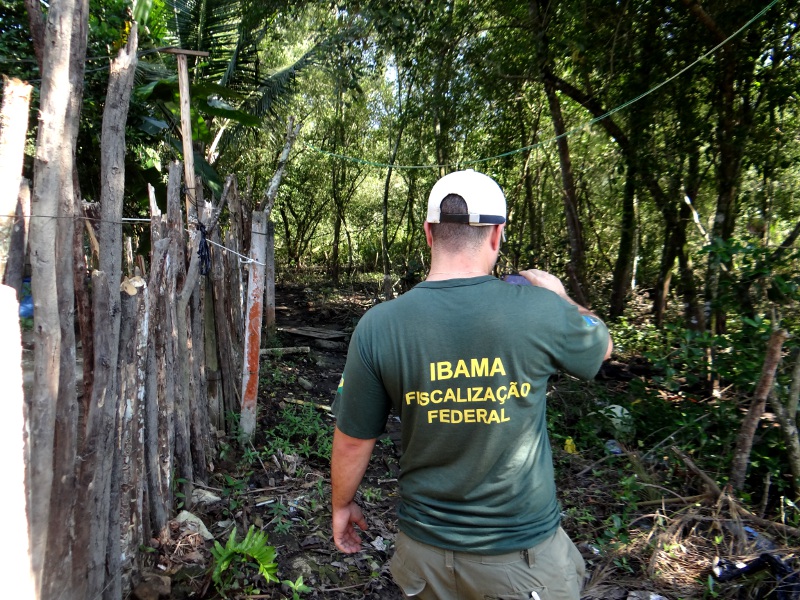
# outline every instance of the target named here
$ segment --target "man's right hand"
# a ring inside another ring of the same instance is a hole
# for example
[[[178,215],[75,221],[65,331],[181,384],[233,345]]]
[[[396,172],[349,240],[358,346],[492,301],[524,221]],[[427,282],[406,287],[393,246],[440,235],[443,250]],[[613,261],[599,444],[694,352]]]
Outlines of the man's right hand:
[[[367,530],[368,527],[361,508],[355,502],[351,502],[343,508],[333,508],[333,536],[336,547],[341,551],[345,553],[354,553],[360,551],[362,546],[360,536],[353,526],[354,525],[358,526],[361,530]]]

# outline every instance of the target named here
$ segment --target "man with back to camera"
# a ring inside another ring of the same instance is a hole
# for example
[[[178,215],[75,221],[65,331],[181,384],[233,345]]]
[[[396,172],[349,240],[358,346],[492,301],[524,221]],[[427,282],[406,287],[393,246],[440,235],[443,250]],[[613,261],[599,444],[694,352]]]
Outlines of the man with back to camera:
[[[336,416],[331,468],[334,543],[345,554],[361,550],[361,538],[354,526],[367,530],[366,520],[354,497],[365,472],[377,437],[383,433],[390,410],[400,417],[402,429],[398,514],[400,531],[391,563],[392,576],[407,596],[423,599],[501,599],[578,600],[584,573],[583,558],[560,526],[550,445],[546,427],[546,387],[548,378],[560,368],[580,378],[592,379],[613,347],[606,326],[590,311],[569,299],[559,278],[536,269],[521,272],[531,286],[510,285],[490,275],[497,260],[506,219],[506,203],[502,190],[492,178],[469,169],[444,176],[432,187],[424,229],[431,252],[431,268],[426,280],[395,300],[371,308],[359,322],[352,337],[342,379],[333,408]]]

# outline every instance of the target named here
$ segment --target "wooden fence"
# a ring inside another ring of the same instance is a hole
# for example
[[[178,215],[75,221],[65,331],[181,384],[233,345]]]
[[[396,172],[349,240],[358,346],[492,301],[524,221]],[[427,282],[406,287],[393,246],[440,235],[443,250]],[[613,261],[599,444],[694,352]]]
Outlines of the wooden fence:
[[[34,591],[16,597],[121,599],[140,569],[140,548],[164,531],[175,511],[177,497],[190,510],[195,483],[208,483],[220,431],[230,434],[239,414],[246,414],[248,439],[255,428],[260,333],[264,306],[274,306],[274,299],[262,297],[274,289],[268,279],[275,269],[256,257],[271,256],[269,236],[259,235],[267,223],[298,127],[290,118],[284,149],[269,187],[259,203],[242,201],[235,176],[228,177],[218,204],[206,201],[200,181],[183,182],[181,162],[170,164],[166,199],[157,199],[150,189],[149,255],[133,257],[134,242],[124,238],[123,203],[125,195],[125,127],[137,58],[137,33],[134,25],[123,48],[111,64],[100,149],[102,166],[99,204],[81,206],[74,160],[82,74],[61,68],[62,52],[45,53],[42,71],[50,77],[42,88],[32,193],[27,203],[27,185],[19,186],[30,90],[26,83],[6,80],[0,125],[0,267],[13,289],[2,286],[0,309],[3,323],[17,320],[9,300],[19,295],[21,264],[29,256],[34,307],[32,384],[23,401],[21,388],[9,399],[7,458],[24,442],[25,506],[9,517],[28,524],[30,573]],[[53,23],[71,23],[71,6],[59,5],[48,13]],[[69,39],[55,26],[47,38],[66,52]],[[19,339],[16,326],[0,343],[17,346],[3,356],[18,356]],[[243,364],[245,343],[255,347],[255,363]],[[255,273],[261,287],[246,292],[245,281]],[[77,373],[78,340],[83,356],[83,373]],[[255,382],[248,396],[243,395],[243,382]],[[83,60],[70,59],[71,68],[83,67]],[[244,314],[252,334],[245,340]],[[84,256],[88,240],[93,260]],[[243,303],[248,296],[257,310]]]

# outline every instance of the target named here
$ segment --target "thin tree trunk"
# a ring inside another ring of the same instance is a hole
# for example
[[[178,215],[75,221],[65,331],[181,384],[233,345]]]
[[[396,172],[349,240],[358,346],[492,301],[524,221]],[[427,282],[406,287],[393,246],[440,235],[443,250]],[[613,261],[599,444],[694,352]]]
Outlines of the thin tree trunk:
[[[777,330],[772,332],[768,342],[760,378],[758,383],[749,409],[743,421],[738,434],[732,463],[730,481],[734,491],[739,491],[743,488],[749,462],[753,441],[760,419],[763,414],[767,399],[772,391],[776,371],[781,359],[781,353],[784,341],[789,337],[785,330]]]
[[[73,552],[74,561],[73,580],[74,597],[96,598],[102,595],[108,581],[107,563],[111,513],[119,508],[111,505],[111,481],[115,450],[116,420],[119,403],[119,388],[117,378],[121,316],[119,283],[122,275],[122,210],[125,187],[125,127],[137,58],[137,31],[135,23],[128,37],[128,44],[111,63],[109,85],[104,113],[101,143],[101,180],[100,271],[92,274],[95,333],[94,387],[87,419],[79,472],[75,519],[81,526],[77,527]]]
[[[30,403],[29,424],[30,437],[29,502],[34,570],[37,576],[37,593],[44,598],[48,596],[43,580],[46,554],[51,544],[60,543],[48,535],[53,479],[53,458],[55,423],[60,375],[61,343],[61,325],[59,313],[56,243],[58,236],[59,197],[63,186],[71,173],[71,148],[64,141],[66,130],[65,123],[70,97],[70,48],[76,0],[64,0],[50,6],[45,28],[41,68],[42,80],[40,94],[39,126],[34,163],[31,240],[32,295],[34,300],[34,329],[35,341],[34,380]],[[33,18],[38,6],[30,13]]]
[[[60,532],[57,538],[49,537],[44,580],[48,597],[59,597],[63,592],[63,585],[83,566],[72,563],[72,548],[75,519],[73,513],[77,465],[78,439],[78,403],[76,389],[75,282],[75,266],[73,254],[75,231],[76,196],[75,189],[75,156],[83,93],[88,24],[88,0],[77,0],[73,14],[72,37],[70,48],[70,98],[66,113],[63,143],[69,150],[69,163],[60,189],[58,230],[56,248],[58,301],[61,327],[61,343],[58,402],[56,409],[56,420],[54,458],[54,469],[49,532]]]
[[[212,249],[211,253],[212,267],[212,278],[209,285],[205,286],[204,311],[204,340],[206,376],[206,386],[209,422],[215,430],[224,431],[223,408],[223,379],[220,355],[227,351],[220,349],[217,336],[218,320],[214,314],[218,303],[214,301],[214,292],[220,288],[220,281],[224,279],[224,275],[220,277],[224,263],[224,257]],[[219,241],[219,237],[212,237],[212,241]]]
[[[274,224],[271,220],[267,225],[265,281],[264,316],[264,329],[267,336],[268,340],[274,338],[277,331],[276,322],[275,270],[275,229]]]
[[[150,309],[148,288],[144,285],[138,288],[135,296],[123,300],[123,308],[128,314],[129,335],[121,335],[120,403],[117,417],[119,426],[115,466],[119,476],[119,516],[120,526],[119,535],[109,537],[109,564],[113,564],[115,548],[118,562],[118,568],[109,567],[109,573],[113,576],[119,572],[120,577],[114,577],[114,585],[109,588],[114,598],[121,597],[121,590],[129,589],[132,575],[139,567],[139,546],[146,541],[144,522],[144,490],[146,485],[144,465],[144,409],[146,388]]]
[[[174,303],[174,264],[171,260],[173,240],[167,237],[156,241],[153,246],[148,291],[148,302],[151,312],[148,335],[146,396],[144,409],[145,437],[144,463],[147,480],[147,493],[150,522],[146,524],[154,535],[159,535],[166,526],[172,505],[171,496],[171,483],[173,463],[173,433],[174,373],[175,365],[169,309]]]
[[[785,405],[774,394],[770,394],[770,402],[778,416],[787,446],[789,458],[789,463],[792,474],[792,483],[796,498],[800,493],[800,437],[798,433],[797,421],[798,403],[800,403],[800,352],[798,352],[792,374],[792,379],[789,392],[789,396]]]
[[[33,41],[33,47],[40,73],[44,71],[46,26],[41,3],[37,0],[24,0],[29,19],[31,37]]]
[[[195,261],[193,252],[188,273],[186,267],[186,256],[185,233],[181,207],[181,198],[174,187],[170,186],[167,201],[167,234],[173,241],[172,250],[177,285],[174,305],[167,310],[174,316],[173,324],[174,330],[175,372],[168,375],[175,378],[175,391],[173,402],[175,489],[186,501],[190,501],[193,487],[193,463],[191,453],[190,410],[189,405],[191,370],[189,362],[189,341],[190,335],[188,309],[189,300],[196,283],[195,274],[199,275],[199,264]],[[174,176],[172,171],[179,172],[182,166],[180,162],[172,162],[170,176]],[[198,229],[193,229],[194,235],[199,235]]]
[[[570,261],[567,268],[568,286],[575,301],[584,306],[589,306],[585,280],[585,244],[578,207],[577,193],[564,120],[554,78],[550,75],[548,38],[546,34],[547,22],[546,15],[541,9],[538,0],[529,0],[529,13],[536,29],[537,60],[547,99],[556,138],[559,157],[566,225],[570,249]]]
[[[613,274],[610,313],[611,318],[622,316],[626,305],[626,300],[631,284],[631,276],[633,267],[636,232],[635,205],[636,183],[636,173],[633,161],[628,161],[625,186],[622,202],[622,210],[619,248]]]

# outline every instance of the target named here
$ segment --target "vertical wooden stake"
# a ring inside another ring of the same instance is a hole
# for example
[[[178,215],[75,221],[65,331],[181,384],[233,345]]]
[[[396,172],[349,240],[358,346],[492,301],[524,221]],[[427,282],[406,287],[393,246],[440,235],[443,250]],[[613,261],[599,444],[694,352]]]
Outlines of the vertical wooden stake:
[[[275,236],[274,224],[271,220],[268,224],[267,234],[266,255],[266,287],[265,302],[265,329],[269,338],[274,337],[276,330],[276,307],[275,284],[275,258],[274,254]]]
[[[267,218],[263,212],[255,211],[252,218],[252,239],[249,257],[251,261],[249,265],[248,292],[245,322],[244,364],[242,386],[242,401],[240,421],[240,430],[243,443],[251,439],[255,431],[259,374],[259,365],[264,293],[264,285],[266,250],[266,245],[263,240],[267,233]]]
[[[259,363],[262,321],[264,311],[266,258],[267,254],[267,234],[270,215],[290,152],[301,125],[294,125],[294,117],[290,117],[287,126],[286,142],[278,161],[278,166],[262,201],[257,210],[253,212],[250,249],[250,262],[249,280],[245,321],[245,344],[242,393],[242,402],[240,422],[241,438],[242,443],[251,440],[255,430],[259,373]],[[271,280],[274,281],[274,265]]]
[[[196,197],[194,188],[195,176],[191,123],[190,95],[187,56],[209,57],[208,52],[186,50],[175,48],[171,48],[164,51],[176,55],[177,60],[180,101],[181,126],[184,169],[184,179],[187,188],[186,199],[186,211],[187,225],[192,224],[196,219],[195,201]]]
[[[184,180],[186,184],[186,207],[187,225],[190,220],[190,215],[197,214],[192,210],[196,205],[196,196],[193,183],[195,179],[191,124],[190,97],[187,61],[185,54],[178,54],[177,57],[180,103],[181,125],[184,163]]]

